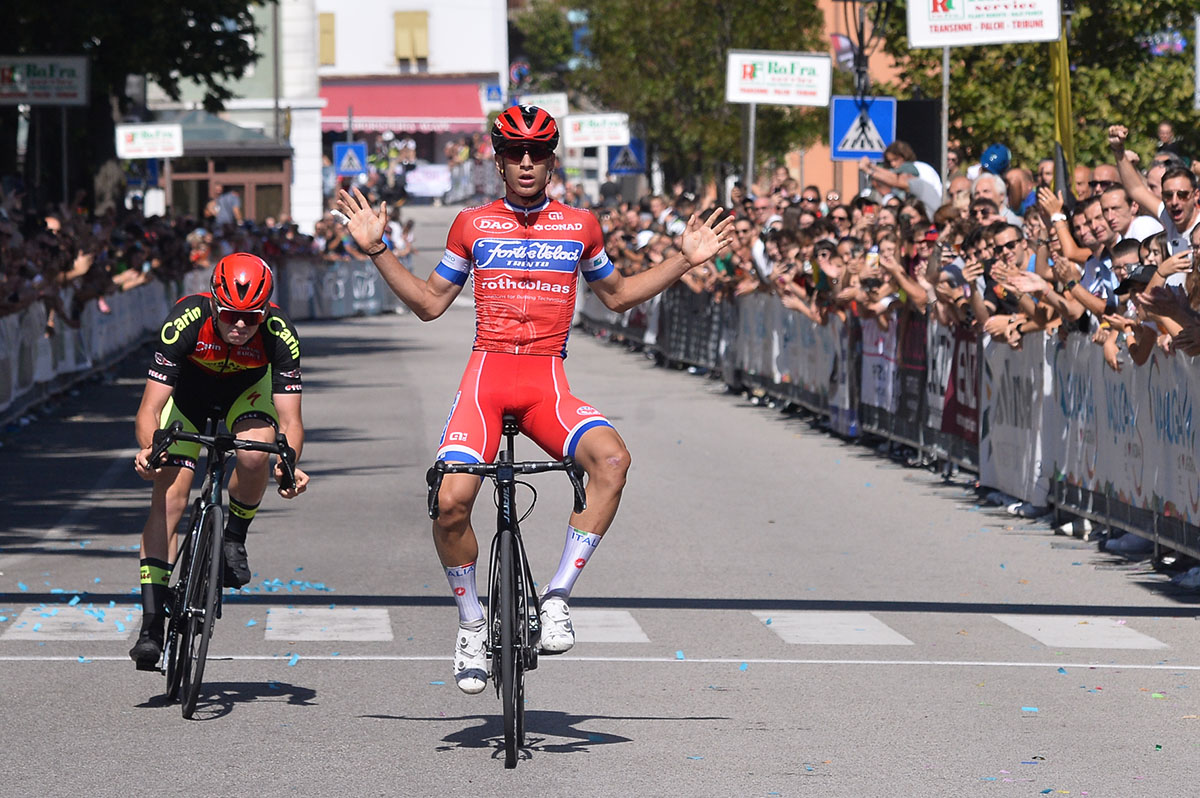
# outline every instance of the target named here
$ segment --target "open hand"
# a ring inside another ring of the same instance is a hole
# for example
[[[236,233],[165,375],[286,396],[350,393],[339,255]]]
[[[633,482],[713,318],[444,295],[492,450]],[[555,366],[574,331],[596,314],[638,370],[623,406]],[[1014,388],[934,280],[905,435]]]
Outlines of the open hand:
[[[378,211],[372,211],[368,201],[357,187],[353,187],[353,195],[344,189],[338,190],[337,210],[349,220],[345,224],[355,243],[364,252],[375,252],[382,245],[388,219],[386,202],[381,203]]]
[[[717,207],[709,216],[706,222],[701,223],[698,216],[694,214],[689,218],[685,231],[681,237],[680,244],[681,252],[692,269],[715,257],[732,246],[734,240],[732,215],[723,213],[723,208]]]

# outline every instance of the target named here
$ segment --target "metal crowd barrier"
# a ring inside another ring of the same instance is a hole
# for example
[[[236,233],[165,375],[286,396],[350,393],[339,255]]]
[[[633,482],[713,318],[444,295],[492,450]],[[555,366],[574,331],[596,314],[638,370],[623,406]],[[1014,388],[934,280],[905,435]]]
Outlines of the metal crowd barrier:
[[[1026,335],[1020,350],[982,340],[963,327],[947,327],[902,310],[886,329],[873,320],[816,324],[767,295],[753,294],[720,303],[677,284],[662,295],[656,325],[639,329],[637,319],[650,317],[649,311],[613,314],[587,291],[580,304],[579,323],[593,332],[638,343],[657,351],[666,365],[699,367],[714,372],[735,390],[746,387],[827,417],[830,431],[853,438],[865,432],[907,445],[932,458],[953,462],[980,475],[980,482],[1036,506],[1047,506],[1153,539],[1161,545],[1200,558],[1200,473],[1196,466],[1196,429],[1191,398],[1200,396],[1200,376],[1193,358],[1156,351],[1142,367],[1126,363],[1119,373],[1104,365],[1101,350],[1082,335]]]

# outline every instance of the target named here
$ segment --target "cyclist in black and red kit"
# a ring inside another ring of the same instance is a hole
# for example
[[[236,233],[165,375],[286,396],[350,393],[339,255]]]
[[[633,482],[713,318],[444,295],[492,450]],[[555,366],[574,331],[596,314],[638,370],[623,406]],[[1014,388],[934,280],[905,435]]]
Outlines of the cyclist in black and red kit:
[[[170,447],[164,466],[154,469],[148,462],[154,432],[179,420],[187,431],[201,431],[208,417],[219,418],[238,438],[274,442],[277,429],[285,434],[299,458],[303,443],[299,338],[284,311],[269,302],[273,287],[273,274],[263,259],[249,253],[234,253],[222,259],[213,270],[211,292],[186,296],[174,306],[163,323],[135,422],[135,434],[141,450],[135,455],[135,471],[144,479],[153,481],[151,510],[142,532],[140,576],[144,614],[139,639],[129,653],[140,669],[154,669],[162,652],[167,584],[177,553],[176,530],[187,504],[200,444],[179,442]],[[268,454],[240,450],[229,484],[229,518],[224,533],[224,585],[238,588],[251,580],[244,541],[268,482]],[[295,488],[279,493],[286,499],[304,492],[309,478],[297,467]],[[276,466],[276,480],[283,475]]]

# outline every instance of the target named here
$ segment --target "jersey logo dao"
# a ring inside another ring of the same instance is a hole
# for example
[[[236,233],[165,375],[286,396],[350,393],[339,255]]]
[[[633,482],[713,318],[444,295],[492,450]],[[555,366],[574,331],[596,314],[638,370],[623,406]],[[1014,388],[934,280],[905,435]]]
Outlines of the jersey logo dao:
[[[512,220],[494,217],[481,217],[473,220],[474,227],[482,232],[501,233],[505,233],[513,231],[518,227],[518,223]]]

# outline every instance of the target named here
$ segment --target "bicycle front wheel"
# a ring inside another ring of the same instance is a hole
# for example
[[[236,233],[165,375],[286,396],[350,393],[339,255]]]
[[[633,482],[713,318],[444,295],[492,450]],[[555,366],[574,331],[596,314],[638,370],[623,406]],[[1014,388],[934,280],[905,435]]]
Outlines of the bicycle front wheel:
[[[180,652],[185,659],[182,674],[183,689],[182,716],[188,720],[192,717],[200,693],[208,648],[215,620],[217,600],[221,587],[221,545],[223,533],[223,515],[220,506],[210,505],[204,515],[201,532],[195,545],[195,555],[188,587],[185,617],[180,620],[187,625],[186,638],[186,650]]]
[[[186,600],[189,574],[194,560],[194,547],[200,538],[200,526],[202,519],[202,500],[198,497],[193,503],[184,539],[178,550],[174,571],[174,583],[171,587],[167,605],[169,618],[164,642],[163,660],[167,679],[166,697],[174,701],[179,695],[185,658],[181,653],[187,648]]]
[[[516,768],[523,722],[522,711],[521,667],[519,645],[521,639],[517,627],[517,565],[512,532],[504,529],[501,533],[499,550],[500,564],[500,643],[499,656],[505,749],[505,768]]]

